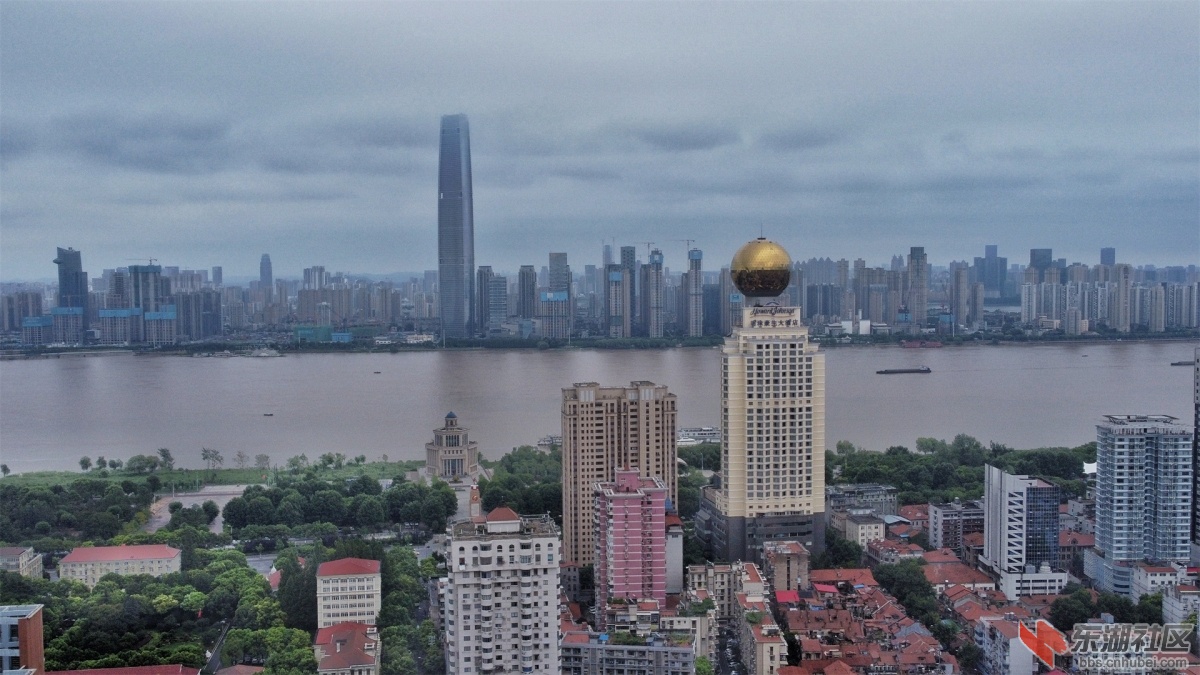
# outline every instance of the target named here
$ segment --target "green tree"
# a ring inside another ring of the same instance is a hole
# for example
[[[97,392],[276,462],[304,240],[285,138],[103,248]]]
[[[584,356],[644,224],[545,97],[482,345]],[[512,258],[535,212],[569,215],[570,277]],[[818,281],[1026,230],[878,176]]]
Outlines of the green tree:
[[[382,500],[379,496],[368,496],[363,498],[355,513],[355,518],[356,524],[360,527],[372,528],[376,527],[386,519],[386,515]]]
[[[159,448],[157,451],[161,465],[164,469],[169,471],[174,469],[175,460],[171,452],[168,448]]]
[[[82,471],[86,472],[92,467],[92,462],[90,458],[86,456],[80,458],[79,463]]]
[[[224,460],[222,454],[217,450],[209,448],[202,448],[201,453],[202,461],[206,462],[206,467],[211,471],[222,465]]]
[[[277,596],[281,608],[286,616],[286,626],[308,632],[316,631],[317,625],[317,584],[316,573],[319,563],[316,556],[310,556],[305,567],[301,568],[295,559],[281,558],[281,578]]]
[[[210,524],[220,515],[220,509],[214,501],[210,500],[207,500],[202,503],[201,508],[205,515],[206,519],[205,525]]]
[[[1066,632],[1072,630],[1075,624],[1085,622],[1092,616],[1096,609],[1091,599],[1090,593],[1085,589],[1081,589],[1064,597],[1060,597],[1051,604],[1049,615],[1051,623],[1061,631]]]
[[[830,527],[825,533],[825,550],[813,559],[812,569],[823,569],[856,567],[861,564],[863,549],[858,543],[847,540]]]
[[[255,467],[260,470],[268,470],[270,467],[270,457],[266,454],[255,454]]]
[[[714,675],[715,671],[711,662],[707,656],[700,656],[696,658],[694,666],[696,675]]]
[[[345,501],[341,494],[334,490],[322,490],[313,495],[309,502],[306,514],[308,522],[328,522],[339,526],[345,519]]]

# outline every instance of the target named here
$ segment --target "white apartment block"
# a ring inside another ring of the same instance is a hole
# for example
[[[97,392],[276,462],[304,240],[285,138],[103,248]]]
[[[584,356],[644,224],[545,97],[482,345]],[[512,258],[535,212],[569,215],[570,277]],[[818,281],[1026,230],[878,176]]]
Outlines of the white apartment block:
[[[1132,593],[1132,564],[1141,560],[1162,563],[1188,560],[1192,492],[1196,475],[1192,462],[1193,430],[1167,415],[1107,415],[1097,427],[1096,546],[1085,554],[1085,574],[1103,591],[1127,595]]]
[[[157,577],[181,571],[181,550],[164,545],[149,545],[94,547],[78,547],[59,561],[59,574],[61,579],[73,579],[83,582],[90,588],[94,587],[104,575],[114,573],[123,575],[146,574]]]
[[[338,560],[322,563],[318,569],[317,582],[318,629],[346,622],[353,622],[374,625],[381,609],[381,561],[352,558],[344,558]]]
[[[32,547],[0,547],[0,570],[14,573],[31,578],[43,578],[43,565],[41,556],[35,552]]]
[[[508,507],[500,507],[485,515],[452,524],[445,548],[448,572],[440,587],[442,619],[444,623],[446,672],[457,675],[473,675],[492,672],[559,673],[561,666],[559,643],[560,545],[558,528],[549,516],[519,516]]]

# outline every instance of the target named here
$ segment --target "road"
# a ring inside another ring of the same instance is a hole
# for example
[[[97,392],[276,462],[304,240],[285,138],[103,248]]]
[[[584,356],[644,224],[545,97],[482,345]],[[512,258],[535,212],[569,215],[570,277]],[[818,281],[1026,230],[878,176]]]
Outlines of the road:
[[[163,496],[152,505],[150,518],[144,528],[148,532],[154,532],[166,526],[170,520],[169,504],[176,501],[181,502],[185,508],[194,505],[200,505],[206,501],[212,501],[222,508],[233,498],[243,494],[248,485],[215,485],[206,486],[197,492]],[[223,516],[219,515],[210,525],[210,530],[215,533],[221,533],[223,526]]]

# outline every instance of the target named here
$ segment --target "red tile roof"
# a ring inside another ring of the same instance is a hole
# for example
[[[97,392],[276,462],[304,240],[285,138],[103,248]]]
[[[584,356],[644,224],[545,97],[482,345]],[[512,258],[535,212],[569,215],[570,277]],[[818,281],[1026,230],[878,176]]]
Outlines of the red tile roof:
[[[752,564],[748,563],[743,567],[748,579],[752,583],[762,583],[762,578],[756,566]]]
[[[573,644],[587,644],[589,641],[589,635],[585,632],[580,632],[572,632],[566,633],[562,639],[562,643]]]
[[[943,584],[960,584],[964,585],[985,584],[994,584],[989,576],[962,563],[955,562],[952,563],[928,564],[922,567],[924,575],[930,584],[937,586]]]
[[[262,666],[254,666],[242,664],[238,664],[217,670],[215,675],[253,675],[262,672],[265,668]]]
[[[948,562],[957,562],[960,560],[953,550],[948,548],[944,548],[938,550],[925,552],[922,557],[929,563]]]
[[[82,547],[74,549],[68,555],[61,559],[60,563],[90,563],[166,559],[171,559],[177,557],[181,554],[180,550],[166,545],[156,544],[148,545],[93,547]]]
[[[869,569],[865,568],[854,568],[852,569],[834,569],[812,570],[810,574],[810,580],[815,583],[821,583],[836,584],[840,582],[847,582],[853,585],[879,586]]]
[[[843,661],[837,660],[825,667],[823,671],[826,675],[854,675],[854,670]]]
[[[373,633],[373,627],[358,622],[343,622],[319,630],[314,641],[314,646],[322,647],[323,656],[318,663],[318,671],[345,670],[357,666],[367,666],[375,664],[379,656],[378,635]]]
[[[493,522],[512,521],[519,520],[519,515],[509,507],[505,506],[501,506],[489,512],[486,516],[487,522]]]
[[[355,558],[344,558],[338,560],[322,563],[318,569],[318,576],[335,576],[380,574],[381,568],[380,561]]]
[[[172,664],[170,665],[135,666],[58,671],[51,671],[56,675],[199,675],[200,669],[187,667],[180,664]]]
[[[29,550],[29,547],[0,547],[0,556],[18,556]]]
[[[1060,531],[1058,534],[1060,548],[1068,546],[1089,548],[1095,546],[1095,535],[1072,531]]]
[[[776,593],[776,601],[779,603],[799,603],[799,593],[795,590],[778,590]]]

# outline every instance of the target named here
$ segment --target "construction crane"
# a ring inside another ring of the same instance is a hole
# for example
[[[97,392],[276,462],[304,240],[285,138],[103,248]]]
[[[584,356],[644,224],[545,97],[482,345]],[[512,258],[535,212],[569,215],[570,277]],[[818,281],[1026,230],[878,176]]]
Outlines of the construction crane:
[[[148,265],[152,265],[159,259],[151,257],[149,258],[128,258],[124,260],[129,261],[137,261],[139,262],[144,261],[148,261]]]
[[[698,241],[693,239],[679,239],[671,241],[681,242],[685,242],[687,247],[686,251],[689,252],[691,251],[693,242]]]
[[[656,243],[652,241],[640,241],[635,243],[641,243],[647,245],[647,260],[648,262],[651,251],[651,247]]]

